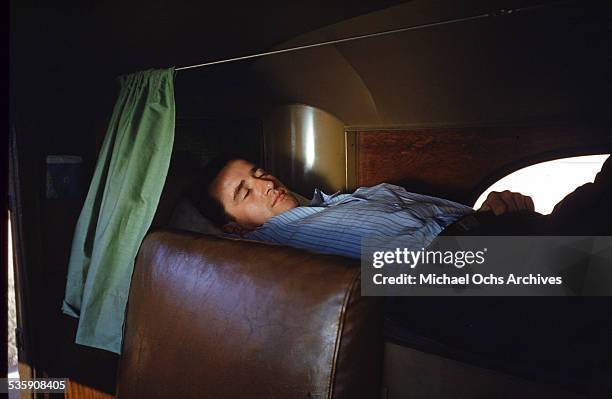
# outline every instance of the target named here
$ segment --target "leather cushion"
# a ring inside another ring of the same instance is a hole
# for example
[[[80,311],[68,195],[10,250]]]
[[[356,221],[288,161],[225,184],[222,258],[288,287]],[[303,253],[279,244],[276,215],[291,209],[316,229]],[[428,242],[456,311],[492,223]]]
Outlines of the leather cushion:
[[[187,233],[161,231],[150,234],[145,240],[138,256],[130,291],[118,381],[117,398],[209,397],[214,399],[251,397],[262,398],[375,398],[379,393],[382,356],[382,311],[380,298],[360,297],[359,262],[336,256],[322,255],[280,246]]]

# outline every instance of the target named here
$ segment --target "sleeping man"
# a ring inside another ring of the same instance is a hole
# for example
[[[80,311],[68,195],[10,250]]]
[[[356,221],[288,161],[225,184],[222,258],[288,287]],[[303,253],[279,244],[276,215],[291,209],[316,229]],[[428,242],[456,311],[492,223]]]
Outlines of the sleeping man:
[[[491,193],[478,211],[456,202],[420,194],[411,193],[400,187],[384,183],[373,187],[357,189],[354,193],[327,195],[316,188],[311,202],[301,200],[277,179],[259,167],[245,160],[214,160],[207,167],[202,179],[197,206],[202,214],[222,228],[223,232],[254,240],[270,242],[326,253],[359,258],[362,237],[401,237],[408,247],[416,249],[425,248],[439,235],[534,235],[543,234],[602,235],[609,234],[610,208],[610,180],[612,160],[606,161],[595,182],[582,186],[559,203],[551,215],[544,216],[534,212],[534,204],[530,197],[508,191]]]
[[[557,205],[551,215],[544,216],[533,212],[533,201],[528,197],[511,192],[492,193],[478,212],[465,205],[443,199],[408,192],[402,188],[388,184],[358,189],[354,193],[327,195],[316,189],[311,202],[292,194],[280,181],[252,163],[242,160],[209,163],[198,188],[197,206],[204,215],[222,228],[223,232],[249,239],[277,243],[310,250],[359,258],[361,237],[381,236],[400,237],[403,243],[418,249],[426,247],[438,235],[589,235],[609,235],[612,224],[610,211],[612,207],[611,194],[612,161],[608,159],[595,181],[579,188]],[[478,357],[506,360],[507,364],[527,364],[530,370],[541,367],[554,369],[593,370],[591,365],[600,364],[609,341],[610,301],[597,298],[468,297],[464,296],[432,297],[399,296],[385,298],[384,325],[385,340],[414,348],[445,354],[469,353],[472,360]],[[189,223],[188,216],[179,228],[206,232]],[[191,207],[193,217],[198,213]]]

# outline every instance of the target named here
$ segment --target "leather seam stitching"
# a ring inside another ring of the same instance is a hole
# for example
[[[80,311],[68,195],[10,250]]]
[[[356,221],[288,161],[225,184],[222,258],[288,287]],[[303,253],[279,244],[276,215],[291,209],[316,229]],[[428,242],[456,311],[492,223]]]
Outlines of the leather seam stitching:
[[[347,307],[356,282],[360,280],[360,272],[357,272],[353,278],[346,293],[344,297],[342,306],[339,317],[339,327],[337,332],[335,344],[334,355],[332,359],[330,379],[329,378],[328,398],[332,399],[335,392],[334,387],[334,383],[336,379],[337,361],[339,354],[340,349],[342,342],[342,332],[344,328],[347,313],[346,310]]]

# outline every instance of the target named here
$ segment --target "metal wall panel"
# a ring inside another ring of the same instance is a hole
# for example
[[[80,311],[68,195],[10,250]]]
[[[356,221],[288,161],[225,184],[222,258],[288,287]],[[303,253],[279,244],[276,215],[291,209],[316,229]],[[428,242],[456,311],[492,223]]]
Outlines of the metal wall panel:
[[[310,198],[315,187],[321,188],[325,192],[331,193],[346,189],[346,169],[344,123],[334,116],[318,108],[300,104],[280,106],[272,111],[264,120],[263,126],[264,136],[265,168],[277,177],[293,191]]]

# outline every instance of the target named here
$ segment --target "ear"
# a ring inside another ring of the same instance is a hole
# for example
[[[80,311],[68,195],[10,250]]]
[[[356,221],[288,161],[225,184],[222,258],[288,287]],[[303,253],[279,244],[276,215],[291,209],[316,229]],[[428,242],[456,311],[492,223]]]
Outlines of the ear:
[[[232,221],[233,222],[229,222],[222,226],[223,233],[224,232],[230,234],[240,235],[241,237],[252,230],[252,229],[244,226]]]

